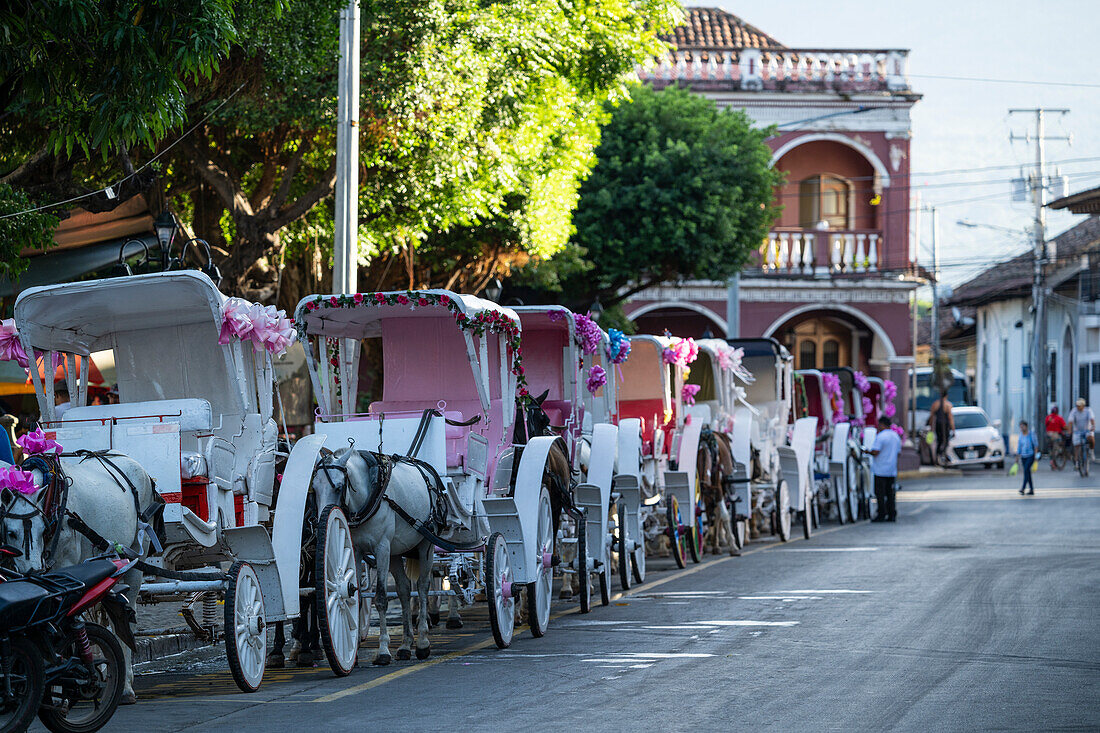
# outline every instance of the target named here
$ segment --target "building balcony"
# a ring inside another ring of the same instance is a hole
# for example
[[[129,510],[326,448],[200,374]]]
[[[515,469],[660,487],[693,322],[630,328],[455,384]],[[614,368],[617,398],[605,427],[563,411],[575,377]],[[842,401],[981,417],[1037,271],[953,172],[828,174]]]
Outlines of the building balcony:
[[[759,260],[760,274],[816,276],[821,277],[837,275],[862,275],[880,272],[885,266],[882,230],[827,230],[788,228],[777,228],[769,233],[766,243],[761,247]]]
[[[642,79],[660,87],[674,83],[686,83],[697,89],[796,92],[812,92],[831,91],[849,93],[872,92],[889,92],[902,93],[910,91],[908,76],[908,50],[834,49],[793,49],[721,48],[712,49],[674,50],[654,67],[638,70]]]

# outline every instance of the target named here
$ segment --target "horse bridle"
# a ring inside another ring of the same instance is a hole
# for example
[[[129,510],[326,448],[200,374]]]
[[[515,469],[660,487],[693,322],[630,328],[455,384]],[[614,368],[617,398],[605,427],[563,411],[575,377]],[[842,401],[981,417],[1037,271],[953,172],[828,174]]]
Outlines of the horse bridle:
[[[22,494],[12,492],[13,496],[12,502],[0,509],[0,521],[10,519],[21,520],[23,524],[23,557],[29,557],[31,550],[30,546],[31,524],[33,519],[38,516],[43,516],[43,522],[47,524],[44,509],[31,499]],[[32,511],[18,514],[11,511],[17,499],[22,499],[32,506]]]

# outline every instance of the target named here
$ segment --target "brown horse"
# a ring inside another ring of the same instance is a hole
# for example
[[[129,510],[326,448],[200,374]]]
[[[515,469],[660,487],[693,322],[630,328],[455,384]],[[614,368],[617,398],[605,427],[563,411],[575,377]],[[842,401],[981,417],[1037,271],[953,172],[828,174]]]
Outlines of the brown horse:
[[[696,469],[705,510],[709,520],[703,543],[704,552],[709,550],[718,554],[722,545],[726,545],[731,556],[738,554],[732,528],[732,519],[726,502],[725,477],[732,476],[734,468],[731,446],[728,436],[720,432],[715,432],[705,426],[701,432]]]

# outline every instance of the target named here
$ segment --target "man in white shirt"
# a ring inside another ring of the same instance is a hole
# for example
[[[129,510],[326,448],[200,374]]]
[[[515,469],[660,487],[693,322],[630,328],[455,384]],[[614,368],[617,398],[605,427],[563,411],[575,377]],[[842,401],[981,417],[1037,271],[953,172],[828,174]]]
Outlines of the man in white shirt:
[[[895,482],[897,475],[897,462],[901,447],[901,437],[892,429],[890,419],[882,415],[879,420],[879,428],[870,452],[873,457],[872,464],[872,472],[874,476],[874,486],[878,509],[877,515],[872,521],[878,522],[889,521],[896,521],[896,512],[895,501],[896,495]]]
[[[1087,407],[1087,403],[1082,397],[1076,400],[1076,409],[1072,410],[1067,417],[1067,423],[1072,433],[1072,442],[1074,446],[1087,442],[1090,454],[1095,448],[1094,436],[1095,426],[1095,417],[1093,411]]]
[[[63,416],[71,407],[71,403],[67,385],[63,382],[59,382],[55,384],[55,414],[57,420],[61,420]]]

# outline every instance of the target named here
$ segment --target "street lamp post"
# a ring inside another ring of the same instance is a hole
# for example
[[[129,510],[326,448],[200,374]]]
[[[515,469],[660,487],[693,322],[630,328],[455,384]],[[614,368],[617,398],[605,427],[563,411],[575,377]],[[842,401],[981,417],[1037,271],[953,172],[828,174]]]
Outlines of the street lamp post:
[[[358,0],[348,0],[347,6],[340,12],[340,54],[338,70],[337,160],[333,289],[337,293],[357,293],[358,169],[359,150],[358,139],[360,47],[360,20]]]

